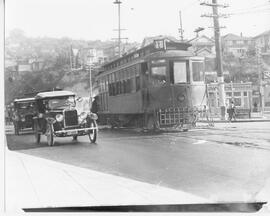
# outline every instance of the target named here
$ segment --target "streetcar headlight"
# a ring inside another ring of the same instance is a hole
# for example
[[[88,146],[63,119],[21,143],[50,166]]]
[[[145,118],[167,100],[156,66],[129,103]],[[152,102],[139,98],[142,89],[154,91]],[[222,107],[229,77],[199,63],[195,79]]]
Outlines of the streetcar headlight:
[[[185,96],[182,94],[183,95],[178,95],[177,97],[178,101],[183,102],[185,100]]]
[[[59,122],[63,121],[63,115],[61,114],[57,114],[56,117],[55,117],[57,122]]]

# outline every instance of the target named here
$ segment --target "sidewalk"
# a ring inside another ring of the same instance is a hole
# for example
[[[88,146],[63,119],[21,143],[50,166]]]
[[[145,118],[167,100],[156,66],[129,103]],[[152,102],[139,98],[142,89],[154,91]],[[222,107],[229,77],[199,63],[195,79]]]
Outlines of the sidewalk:
[[[12,212],[21,212],[23,208],[61,207],[74,206],[89,206],[112,205],[152,204],[180,204],[209,203],[209,201],[191,194],[180,191],[167,188],[121,177],[103,173],[87,169],[39,158],[16,152],[6,151],[6,209],[7,213]]]
[[[231,121],[234,122],[270,122],[270,117],[268,116],[263,116],[265,117],[255,118],[240,119],[236,119],[236,121]],[[219,118],[213,118],[213,122],[216,123],[228,123],[228,120],[222,120]],[[208,123],[207,122],[209,121],[204,120],[206,119],[200,120],[200,118],[198,122]]]

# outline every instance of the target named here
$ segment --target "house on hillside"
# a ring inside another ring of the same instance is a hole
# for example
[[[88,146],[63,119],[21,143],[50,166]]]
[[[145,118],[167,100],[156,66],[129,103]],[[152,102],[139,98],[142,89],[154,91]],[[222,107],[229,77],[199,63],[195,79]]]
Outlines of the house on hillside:
[[[262,54],[265,55],[270,55],[270,30],[269,30],[267,31],[266,31],[258,35],[253,38],[255,42],[255,45],[259,47],[261,47],[262,51]]]
[[[252,37],[244,37],[241,32],[241,35],[239,36],[231,33],[221,37],[221,41],[223,53],[225,55],[232,55],[235,57],[242,57],[246,56],[248,51],[252,49],[254,49],[254,41]]]
[[[214,40],[204,35],[193,38],[187,42],[193,45],[192,46],[190,49],[195,53],[195,55],[206,57],[215,57],[215,44]]]
[[[103,64],[106,60],[107,58],[102,49],[98,49],[87,47],[85,48],[81,48],[83,49],[78,50],[78,63],[83,67],[88,67],[90,64],[99,65]]]

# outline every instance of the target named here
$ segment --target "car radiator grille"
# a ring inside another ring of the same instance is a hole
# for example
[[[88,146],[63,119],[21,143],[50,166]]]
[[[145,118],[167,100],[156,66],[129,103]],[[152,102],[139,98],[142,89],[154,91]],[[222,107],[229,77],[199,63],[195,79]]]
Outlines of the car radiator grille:
[[[78,121],[77,110],[68,110],[66,111],[65,112],[65,126],[73,126],[78,125]]]

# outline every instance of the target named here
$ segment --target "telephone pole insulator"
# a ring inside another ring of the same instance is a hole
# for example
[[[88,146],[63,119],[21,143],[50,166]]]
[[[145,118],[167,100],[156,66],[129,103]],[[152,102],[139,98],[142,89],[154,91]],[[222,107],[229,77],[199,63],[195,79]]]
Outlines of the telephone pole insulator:
[[[230,6],[227,4],[221,4],[213,3],[205,2],[201,2],[200,5],[204,6],[219,7],[226,8]]]

